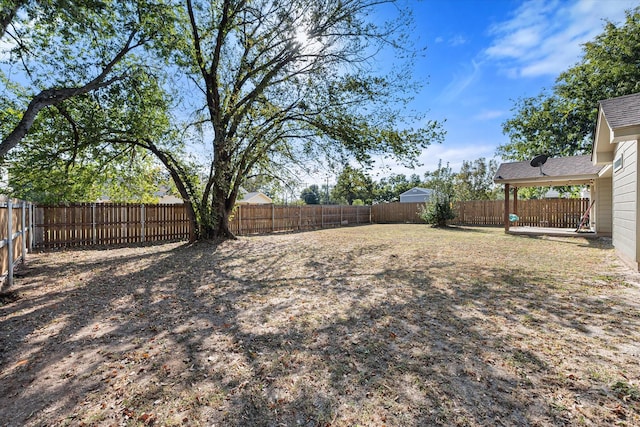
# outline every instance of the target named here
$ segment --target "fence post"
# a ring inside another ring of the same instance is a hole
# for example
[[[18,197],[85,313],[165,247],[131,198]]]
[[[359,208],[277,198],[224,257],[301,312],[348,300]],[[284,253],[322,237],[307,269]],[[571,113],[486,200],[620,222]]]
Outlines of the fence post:
[[[145,241],[145,205],[143,204],[141,204],[141,242],[144,243]]]
[[[26,240],[27,236],[26,229],[26,202],[22,200],[21,215],[21,233],[22,237],[21,241],[22,245],[22,254],[21,261],[23,265],[26,261],[26,253],[27,249]]]
[[[271,215],[272,223],[272,232],[275,232],[275,208],[273,204],[271,205],[272,209],[272,217]]]
[[[92,205],[92,241],[93,245],[96,245],[97,238],[96,233],[96,205],[94,202]]]
[[[343,220],[343,207],[341,204],[340,209],[340,226],[342,226]]]
[[[302,206],[298,206],[299,213],[298,230],[301,230],[302,228]]]
[[[35,228],[34,226],[34,222],[35,216],[34,212],[35,208],[33,203],[29,203],[29,251],[33,251],[34,233]]]
[[[14,271],[13,262],[13,250],[12,211],[12,203],[11,199],[8,199],[7,204],[7,229],[8,227],[7,242],[8,269],[7,278],[7,286],[10,287],[13,285],[13,269]]]
[[[321,228],[324,228],[324,205],[321,205]]]

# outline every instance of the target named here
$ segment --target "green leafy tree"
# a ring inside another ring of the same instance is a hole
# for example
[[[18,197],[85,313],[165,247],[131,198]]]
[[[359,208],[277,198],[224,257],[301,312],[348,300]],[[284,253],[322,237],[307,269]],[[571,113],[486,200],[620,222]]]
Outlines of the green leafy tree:
[[[303,188],[300,198],[308,205],[314,205],[320,203],[320,194],[319,189],[317,185],[314,184],[304,189]]]
[[[426,182],[425,187],[432,189],[434,193],[421,209],[418,215],[427,223],[439,227],[445,227],[448,221],[456,217],[452,205],[454,199],[455,175],[448,163],[443,167],[441,159],[438,164],[438,168],[434,171],[425,173]]]
[[[436,197],[442,199],[453,200],[455,192],[455,174],[449,164],[442,166],[442,160],[439,160],[438,166],[435,171],[429,171],[425,173],[425,181],[424,186],[433,190]]]
[[[229,218],[243,182],[257,170],[277,173],[323,159],[337,163],[353,158],[363,164],[369,163],[373,154],[387,154],[410,166],[421,151],[431,143],[442,141],[440,124],[396,109],[416,91],[405,70],[399,65],[395,74],[383,75],[375,73],[375,53],[395,46],[403,55],[412,49],[403,40],[406,15],[400,14],[396,23],[374,23],[367,17],[373,9],[391,1],[351,0],[345,2],[307,1],[186,0],[182,2],[150,3],[135,1],[86,3],[84,8],[61,9],[55,1],[45,3],[52,10],[51,19],[43,19],[44,24],[34,26],[36,37],[23,37],[36,43],[38,55],[25,62],[34,65],[32,75],[41,77],[28,92],[8,78],[2,81],[15,97],[3,99],[3,122],[0,153],[5,153],[23,139],[43,109],[49,108],[68,118],[68,123],[86,137],[69,139],[66,151],[82,146],[83,141],[109,145],[108,150],[147,149],[166,167],[196,226],[196,237],[210,239],[234,237],[229,228]],[[77,96],[95,93],[88,111],[70,108]],[[44,5],[28,3],[25,16],[43,17]],[[185,145],[198,146],[201,156],[197,164],[185,154]],[[134,48],[147,47],[145,56],[132,56]],[[83,118],[94,113],[102,118],[91,123]],[[89,147],[79,152],[91,158]],[[412,122],[425,124],[419,128],[411,128]],[[79,12],[81,20],[70,19]]]
[[[371,178],[361,170],[346,165],[338,177],[336,184],[332,191],[332,198],[336,201],[352,205],[357,198],[366,204],[371,204],[373,199],[373,182]]]
[[[563,156],[590,153],[597,116],[598,102],[605,99],[640,92],[640,6],[627,12],[625,24],[617,26],[610,22],[606,23],[604,31],[592,41],[584,45],[582,58],[578,63],[560,75],[552,91],[543,93],[535,97],[518,100],[514,107],[515,116],[503,123],[503,132],[510,137],[510,142],[499,147],[498,152],[504,159],[525,160],[540,154]]]
[[[170,133],[167,115],[168,105],[164,91],[160,90],[155,79],[142,71],[115,82],[108,88],[101,88],[89,93],[75,96],[41,111],[23,142],[4,158],[10,172],[9,193],[19,197],[42,202],[61,202],[94,201],[101,196],[113,201],[153,202],[157,200],[155,194],[161,185],[170,186],[161,163],[142,145],[133,142],[146,139],[159,139]]]
[[[403,174],[395,174],[381,179],[375,186],[375,193],[374,202],[380,203],[385,202],[399,202],[401,194],[415,187],[419,187],[423,184],[419,175],[413,174],[409,177]]]
[[[4,157],[9,151],[20,143],[30,130],[41,111],[60,104],[66,100],[110,86],[136,70],[134,52],[149,44],[156,36],[160,23],[171,22],[174,9],[168,4],[146,1],[86,1],[62,0],[25,2],[27,1],[3,1],[0,15],[1,37],[9,48],[7,61],[12,69],[12,75],[21,70],[21,78],[19,83],[0,71],[0,130],[2,137],[0,144],[0,157]]]
[[[339,161],[352,157],[363,163],[370,162],[372,154],[387,154],[411,165],[422,149],[443,136],[438,123],[427,121],[424,127],[413,130],[390,105],[407,98],[411,88],[404,72],[389,76],[375,75],[373,71],[372,54],[385,46],[402,46],[402,39],[396,37],[405,26],[377,25],[366,19],[369,11],[387,1],[352,0],[343,2],[289,0],[276,2],[264,0],[256,2],[225,0],[215,3],[186,0],[185,7],[187,18],[174,33],[184,36],[173,51],[174,63],[201,89],[202,113],[198,122],[208,130],[211,161],[207,166],[202,188],[184,186],[188,193],[183,198],[192,201],[199,222],[198,233],[202,238],[228,238],[234,236],[229,229],[228,218],[244,179],[256,167],[274,170],[289,164],[306,164],[309,160],[327,158]]]
[[[498,187],[494,184],[493,179],[497,170],[497,163],[494,159],[487,160],[484,158],[480,158],[473,161],[464,161],[459,172],[454,177],[454,193],[456,201],[485,200],[491,200],[496,199],[498,191]]]

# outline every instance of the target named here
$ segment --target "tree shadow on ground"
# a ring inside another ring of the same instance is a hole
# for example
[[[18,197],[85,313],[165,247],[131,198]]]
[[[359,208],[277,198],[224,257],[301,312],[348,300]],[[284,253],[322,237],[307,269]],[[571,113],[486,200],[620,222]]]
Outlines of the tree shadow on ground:
[[[0,415],[7,425],[148,423],[153,420],[161,424],[280,425],[554,425],[587,420],[595,424],[637,419],[639,411],[634,402],[621,400],[607,387],[612,378],[598,378],[596,359],[638,376],[622,362],[633,363],[633,353],[612,357],[614,351],[633,348],[633,338],[640,330],[637,306],[609,294],[575,294],[560,272],[526,271],[518,266],[497,266],[481,262],[448,262],[421,254],[419,264],[411,264],[380,244],[353,251],[301,245],[261,246],[251,239],[219,246],[197,245],[144,248],[122,257],[120,251],[67,254],[69,260],[54,267],[44,259],[16,288],[24,297],[0,307],[1,355],[0,364],[0,394],[6,397]],[[611,282],[598,291],[616,288]],[[571,408],[571,398],[580,404]]]

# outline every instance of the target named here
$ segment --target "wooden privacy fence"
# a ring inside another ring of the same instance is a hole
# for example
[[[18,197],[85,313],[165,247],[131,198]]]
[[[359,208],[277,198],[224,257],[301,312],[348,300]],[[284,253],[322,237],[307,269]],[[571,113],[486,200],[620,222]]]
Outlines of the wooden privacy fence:
[[[423,202],[417,203],[386,203],[374,205],[371,208],[371,217],[372,223],[377,223],[381,224],[390,223],[424,223],[424,221],[419,218],[418,214],[421,208],[425,206]]]
[[[181,204],[163,205],[141,204],[86,204],[30,206],[33,230],[29,237],[34,248],[51,248],[81,246],[126,244],[157,241],[188,240],[193,231],[185,206]],[[417,214],[424,203],[387,203],[370,206],[310,205],[301,206],[239,205],[230,220],[230,228],[236,235],[266,234],[274,232],[301,231],[358,224],[381,223],[423,223]],[[577,227],[589,203],[588,199],[519,200],[517,213],[520,219],[515,225],[566,228]],[[463,202],[455,204],[456,218],[450,222],[457,225],[503,226],[504,200]]]
[[[112,245],[159,241],[188,240],[192,232],[192,225],[188,218],[185,204],[158,205],[148,204],[101,204],[81,203],[64,205],[39,205],[35,207],[34,247],[44,249],[79,246]],[[370,206],[336,206],[332,205],[302,206],[238,205],[230,222],[230,228],[237,235],[261,234],[274,232],[307,230],[370,223]]]
[[[32,227],[33,221],[33,206],[31,203],[19,200],[3,198],[0,199],[0,258],[2,282],[2,290],[13,285],[13,274],[15,266],[20,262],[25,262],[27,252],[31,249],[32,245],[33,231]]]
[[[548,199],[534,200],[518,201],[517,208],[517,214],[519,218],[515,225],[520,226],[548,227],[557,228],[577,228],[580,224],[581,218],[589,207],[590,200],[585,198],[583,199]],[[513,210],[513,202],[510,202]]]
[[[525,226],[561,228],[573,228],[578,226],[582,216],[588,207],[590,199],[542,199],[538,200],[518,200],[517,205],[517,212],[513,212],[513,202],[511,202],[512,213],[517,213],[519,220],[515,225]],[[504,226],[504,200],[487,200],[485,201],[468,201],[455,203],[454,208],[456,216],[450,223],[456,225]],[[418,214],[424,203],[386,203],[372,206],[371,213],[372,223],[423,223]]]
[[[452,223],[458,225],[470,225],[493,226],[499,226],[504,224],[504,200],[485,200],[483,201],[471,201],[459,202],[455,204],[454,208],[456,215]],[[519,206],[527,201],[518,201]]]
[[[192,228],[184,204],[156,204],[78,203],[66,205],[39,205],[35,206],[34,237],[34,248],[50,248],[101,245],[112,245],[158,241],[184,240],[189,239]]]
[[[237,235],[261,234],[274,232],[297,231],[371,223],[371,206],[314,205],[292,206],[258,205],[238,205],[230,222],[230,229]]]

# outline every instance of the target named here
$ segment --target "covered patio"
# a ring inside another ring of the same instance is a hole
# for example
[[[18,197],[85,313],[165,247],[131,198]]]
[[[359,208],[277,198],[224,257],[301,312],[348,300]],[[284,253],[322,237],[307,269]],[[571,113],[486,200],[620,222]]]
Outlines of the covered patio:
[[[544,157],[533,162],[528,161],[507,163],[500,164],[493,182],[504,185],[504,220],[505,232],[512,234],[558,236],[572,236],[591,237],[611,235],[611,188],[612,172],[610,166],[593,165],[590,156],[578,156],[551,158]],[[577,225],[572,228],[555,228],[543,223],[537,225],[519,226],[516,220],[511,226],[510,214],[518,215],[518,189],[528,187],[567,186],[588,186],[590,190],[590,202],[588,208],[589,220],[589,227],[585,229],[578,227],[581,218],[576,218]]]

